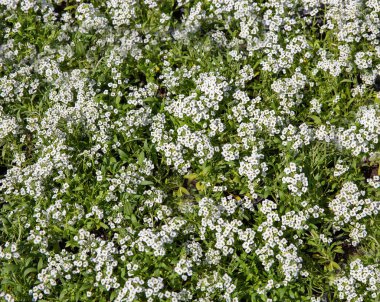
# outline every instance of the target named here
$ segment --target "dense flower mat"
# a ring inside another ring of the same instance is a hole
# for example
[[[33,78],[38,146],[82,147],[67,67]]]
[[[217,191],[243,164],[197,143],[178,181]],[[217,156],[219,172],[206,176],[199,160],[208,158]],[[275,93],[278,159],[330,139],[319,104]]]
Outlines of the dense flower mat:
[[[380,283],[380,206],[379,153],[380,114],[380,0],[112,0],[108,1],[0,0],[0,299],[7,301],[259,301],[353,301],[379,301]]]

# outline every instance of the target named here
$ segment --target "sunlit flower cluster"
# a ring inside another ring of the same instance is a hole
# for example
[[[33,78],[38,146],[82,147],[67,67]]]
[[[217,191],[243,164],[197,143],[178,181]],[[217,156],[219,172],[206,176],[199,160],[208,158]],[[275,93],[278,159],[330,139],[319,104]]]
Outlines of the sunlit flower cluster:
[[[0,0],[0,299],[7,301],[215,301],[324,301],[374,301],[379,298],[380,282],[378,247],[380,239],[379,225],[380,47],[380,5],[378,0],[283,0],[279,1],[227,0],[109,0],[105,1],[17,0]]]

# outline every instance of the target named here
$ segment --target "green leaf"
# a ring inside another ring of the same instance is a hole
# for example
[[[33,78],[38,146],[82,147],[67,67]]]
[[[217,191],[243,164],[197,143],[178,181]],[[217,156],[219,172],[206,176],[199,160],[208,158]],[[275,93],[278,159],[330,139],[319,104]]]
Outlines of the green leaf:
[[[335,269],[340,270],[340,266],[336,263],[337,262],[331,261],[328,266],[328,270],[331,271],[333,271]]]
[[[62,300],[64,297],[67,291],[66,287],[65,289],[64,287],[59,296],[59,300]]]
[[[193,181],[195,178],[196,180],[197,174],[193,173],[191,174],[185,175],[184,178],[189,180],[189,182]]]
[[[82,184],[73,189],[73,191],[77,192],[78,191],[83,191],[84,188]]]
[[[155,184],[151,181],[149,181],[145,180],[141,182],[140,185],[151,185]]]
[[[150,149],[148,143],[148,142],[146,139],[144,142],[144,147],[143,145],[144,150],[148,152]]]
[[[33,267],[26,269],[23,274],[24,278],[29,274],[32,273],[37,272],[37,269]]]
[[[110,297],[110,301],[112,301],[117,297],[115,296],[119,293],[117,291],[113,291]]]
[[[104,229],[109,229],[109,228],[105,223],[101,222],[99,222],[99,226],[103,228]]]
[[[83,56],[85,53],[85,45],[80,41],[76,41],[75,46],[75,50],[78,56]]]
[[[138,227],[139,225],[137,221],[136,216],[133,214],[131,214],[131,221],[133,225],[133,226]]]
[[[283,298],[284,294],[285,296],[286,288],[282,287],[283,288],[279,288],[278,291],[280,294],[280,298]]]
[[[79,301],[80,295],[80,291],[77,291],[75,297],[75,301]]]
[[[143,150],[139,155],[138,157],[138,161],[139,165],[142,165],[145,158],[145,155]]]
[[[286,197],[286,196],[282,191],[278,191],[279,197],[281,201],[284,201]]]
[[[3,271],[8,273],[11,272],[16,271],[17,269],[17,265],[13,264],[3,264],[3,269],[2,269]]]
[[[66,11],[71,10],[76,8],[76,5],[70,5],[72,6],[67,6],[63,9]]]
[[[37,266],[37,270],[40,271],[42,270],[43,266],[43,260],[44,259],[40,258]]]
[[[189,191],[185,188],[184,187],[180,187],[179,190],[183,193],[187,195],[190,195]]]
[[[205,186],[199,182],[197,182],[196,185],[196,189],[199,191],[204,191],[205,190]]]
[[[118,148],[118,152],[120,157],[123,161],[127,161],[128,159],[128,155],[123,151],[119,149]]]
[[[344,252],[341,246],[336,246],[338,247],[335,247],[333,251],[336,253],[344,254]]]
[[[317,116],[315,115],[310,115],[310,116],[314,121],[317,125],[321,125],[322,123],[321,119]]]
[[[53,227],[52,225],[54,231],[58,233],[62,233],[63,232],[61,228],[54,224],[53,223]]]
[[[353,81],[349,79],[345,79],[339,82],[341,83],[339,84],[344,83],[352,83]]]

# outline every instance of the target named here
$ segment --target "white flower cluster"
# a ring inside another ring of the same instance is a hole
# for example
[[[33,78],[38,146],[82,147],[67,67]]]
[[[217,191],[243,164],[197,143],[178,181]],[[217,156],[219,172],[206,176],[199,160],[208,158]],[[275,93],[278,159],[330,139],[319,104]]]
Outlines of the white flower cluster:
[[[375,176],[372,177],[374,178],[368,178],[367,181],[369,185],[376,189],[380,188],[380,177],[379,175],[375,175]]]
[[[269,271],[276,261],[280,264],[280,269],[285,276],[282,284],[285,285],[293,279],[297,277],[302,267],[302,258],[297,255],[297,248],[294,244],[289,242],[284,236],[284,231],[276,227],[274,223],[282,221],[280,217],[276,212],[277,206],[273,201],[267,200],[263,200],[260,211],[266,215],[266,220],[260,224],[257,230],[261,235],[265,244],[255,251],[263,265],[265,270]],[[260,290],[264,293],[268,288]],[[288,219],[284,218],[284,222]]]
[[[342,175],[348,171],[349,169],[349,167],[342,164],[343,162],[342,160],[338,160],[337,164],[335,165],[334,172],[334,176],[337,177],[341,176]]]
[[[313,277],[319,285],[318,276],[306,266],[311,260],[308,247],[311,230],[318,228],[315,242],[324,247],[337,242],[335,235],[343,233],[353,246],[359,246],[363,238],[372,240],[374,229],[369,228],[368,218],[379,213],[380,202],[375,200],[380,179],[376,174],[363,181],[360,160],[378,151],[380,130],[380,107],[374,90],[378,90],[379,63],[380,5],[376,0],[283,0],[279,1],[229,0],[142,0],[73,1],[0,0],[1,37],[0,42],[0,218],[1,223],[0,274],[4,280],[0,298],[10,302],[25,299],[14,295],[27,287],[32,300],[71,300],[69,288],[85,283],[83,292],[76,292],[77,300],[148,301],[239,301],[247,299],[247,288],[253,288],[251,300],[281,301],[281,287],[304,288]],[[379,269],[374,265],[364,266],[359,259],[351,262],[349,274],[334,280],[340,299],[354,302],[375,300],[379,287]],[[7,268],[22,269],[26,261],[28,266],[15,287]],[[335,197],[328,195],[342,185]],[[317,183],[317,174],[325,183]],[[350,252],[344,250],[344,262]]]
[[[269,33],[266,40],[261,47],[268,47],[271,45],[275,47],[264,50],[269,53],[267,57],[261,63],[263,70],[268,71],[275,73],[284,72],[292,66],[294,62],[299,60],[299,63],[303,63],[305,59],[301,58],[297,59],[297,54],[302,54],[306,50],[310,48],[306,37],[300,34],[299,34],[292,38],[288,39],[285,48],[276,43],[277,37],[274,37]],[[272,20],[266,20],[263,23],[270,22],[270,26],[276,26],[276,23],[285,21],[287,24],[283,26],[289,31],[291,31],[291,26],[295,24],[295,20],[287,17],[287,20],[282,20],[275,14]],[[304,55],[306,61],[310,56],[310,52],[306,51]],[[264,16],[265,20],[270,15],[271,10],[268,10]]]
[[[50,176],[57,170],[62,179],[64,175],[63,170],[74,170],[74,168],[67,153],[69,148],[62,143],[62,141],[57,140],[52,142],[49,146],[44,147],[41,151],[41,155],[36,163],[22,168],[20,167],[14,167],[8,170],[5,179],[1,181],[0,189],[9,194],[11,193],[15,195],[22,196],[29,195],[37,198],[43,195],[44,187],[44,180]],[[17,188],[19,184],[23,184],[20,189]]]
[[[224,92],[228,88],[228,84],[223,77],[209,73],[201,73],[195,81],[196,85],[196,90],[188,96],[182,94],[178,96],[178,99],[168,100],[168,105],[164,107],[168,112],[175,116],[180,118],[189,117],[196,123],[198,123],[202,120],[208,120],[215,115],[215,113],[219,108],[219,104],[223,99]]]
[[[3,292],[4,291],[0,291],[0,298],[2,298],[5,300],[3,301],[10,302],[15,302],[15,300],[13,296],[11,294]]]
[[[247,82],[251,80],[252,80],[255,75],[254,70],[251,65],[246,64],[248,65],[244,65],[242,69],[239,71],[240,79],[238,79],[236,84],[240,86],[242,87],[240,88],[245,88]]]
[[[359,69],[366,69],[371,67],[372,65],[372,59],[371,59],[373,55],[372,52],[357,52],[355,55],[355,63]]]
[[[236,143],[235,144],[231,144],[227,143],[222,146],[222,151],[221,153],[226,162],[233,161],[239,159],[239,149],[240,145]]]
[[[210,124],[209,126],[210,130],[208,134],[210,137],[214,137],[216,134],[220,134],[221,133],[225,130],[225,126],[219,117],[215,119],[210,119]]]
[[[250,156],[245,156],[241,161],[238,169],[238,173],[242,176],[247,177],[248,181],[248,187],[250,191],[253,196],[255,195],[255,188],[261,177],[265,176],[268,169],[267,164],[263,161],[264,155],[258,152],[258,148],[253,148]]]
[[[192,274],[192,261],[184,259],[182,259],[178,261],[176,266],[174,269],[175,272],[180,275],[183,280],[186,281]]]
[[[345,182],[343,185],[341,190],[329,204],[329,207],[334,215],[334,225],[335,230],[339,230],[343,227],[347,226],[351,226],[352,229],[350,235],[353,245],[357,245],[362,238],[366,237],[365,225],[358,222],[367,216],[378,213],[380,209],[380,201],[374,201],[368,198],[364,199],[360,198],[365,195],[365,191],[360,191],[357,185],[352,182]]]
[[[20,258],[20,254],[17,251],[17,244],[15,243],[5,242],[4,246],[0,246],[0,260],[4,259],[7,260],[15,259]]]
[[[319,100],[318,100],[314,98],[310,102],[311,105],[310,110],[311,113],[315,113],[319,114],[321,113],[321,109],[322,105]]]
[[[80,26],[79,31],[83,33],[88,33],[92,31],[92,30],[96,30],[101,32],[101,30],[106,28],[108,24],[108,22],[106,18],[101,16],[98,16],[99,14],[98,10],[94,8],[93,4],[89,3],[81,3],[77,8],[76,12],[77,16],[76,15],[77,20],[82,21],[82,22]]]
[[[4,114],[3,109],[0,105],[0,142],[1,142],[10,134],[16,135],[18,132],[18,125],[16,119],[13,117],[8,116]]]
[[[370,153],[377,150],[375,147],[379,140],[380,127],[379,104],[368,106],[361,106],[357,112],[354,123],[348,128],[341,127],[337,127],[328,123],[325,125],[321,125],[316,129],[314,131],[314,137],[318,140],[334,143],[338,148],[343,149],[350,150],[353,156],[357,156],[361,154]]]
[[[379,294],[380,288],[380,271],[377,265],[369,265],[365,266],[360,259],[356,259],[349,264],[349,270],[348,275],[344,276],[338,278],[333,281],[333,285],[337,288],[339,295],[339,299],[349,302],[360,302],[369,301],[368,299],[375,301]],[[364,287],[366,289],[363,291]]]
[[[292,195],[296,196],[300,196],[308,191],[308,180],[304,173],[302,173],[302,167],[298,167],[295,163],[291,162],[289,165],[284,171],[287,176],[282,177],[282,183],[287,184],[287,188],[290,190]],[[296,172],[301,172],[299,173]]]
[[[282,130],[281,137],[283,146],[288,146],[286,145],[290,144],[292,149],[297,150],[299,150],[302,146],[307,145],[311,144],[310,143],[313,139],[313,131],[304,123],[300,125],[298,129],[291,124],[290,124]]]
[[[177,129],[177,145],[185,147],[193,151],[192,155],[196,158],[200,158],[198,160],[199,164],[203,164],[205,160],[213,158],[215,150],[210,141],[210,140],[206,134],[204,134],[204,131],[198,131],[194,132],[190,131],[189,126],[185,125]]]
[[[329,245],[333,242],[333,239],[331,238],[329,238],[323,234],[321,234],[320,233],[319,238],[321,241],[322,242],[326,244],[330,244]]]
[[[357,156],[361,153],[366,153],[374,149],[375,144],[377,144],[379,140],[380,126],[379,106],[377,104],[374,106],[364,106],[360,107],[357,114],[356,121],[357,125],[353,125],[348,129],[338,128],[336,134],[336,139],[338,146],[348,149],[352,151],[353,155]]]
[[[210,301],[210,295],[214,293],[218,293],[218,296],[223,298],[225,302],[226,301],[232,302],[236,302],[239,300],[236,297],[231,299],[231,295],[234,291],[236,287],[233,283],[233,279],[227,274],[222,275],[214,270],[213,274],[205,274],[205,276],[199,279],[197,283],[197,287],[204,295],[200,301]]]
[[[281,79],[274,81],[271,87],[277,94],[280,99],[280,105],[282,109],[282,113],[287,113],[293,115],[295,112],[291,111],[292,107],[298,104],[302,100],[303,96],[302,90],[305,86],[307,82],[307,77],[299,71],[299,67],[291,78],[287,78]]]
[[[129,25],[134,18],[135,16],[135,10],[134,6],[137,4],[135,0],[129,0],[125,1],[119,0],[112,0],[106,2],[108,9],[110,9],[111,19],[112,17],[112,23],[117,27],[124,25]]]
[[[328,71],[332,76],[337,77],[344,70],[348,72],[353,68],[351,63],[349,62],[350,56],[350,47],[344,44],[339,46],[338,47],[340,55],[336,60],[332,54],[323,49],[319,49],[317,54],[320,56],[320,60],[317,65],[318,68],[325,71]]]
[[[121,192],[119,193],[127,192],[131,194],[136,194],[136,190],[139,185],[144,181],[146,177],[152,174],[153,167],[153,163],[148,159],[144,158],[142,162],[136,165],[131,163],[127,168],[124,166],[112,177],[106,179],[109,184],[108,188],[109,192],[106,198],[108,200],[117,199],[114,192]]]

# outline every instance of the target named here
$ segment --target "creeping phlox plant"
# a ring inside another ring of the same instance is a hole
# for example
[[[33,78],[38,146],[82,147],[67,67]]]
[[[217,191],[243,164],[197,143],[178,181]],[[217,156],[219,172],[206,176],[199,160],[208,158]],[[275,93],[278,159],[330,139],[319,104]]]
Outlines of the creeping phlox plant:
[[[380,301],[380,142],[380,0],[0,0],[0,301],[149,301],[234,301],[271,302],[302,301],[325,302],[340,301],[357,302]]]

